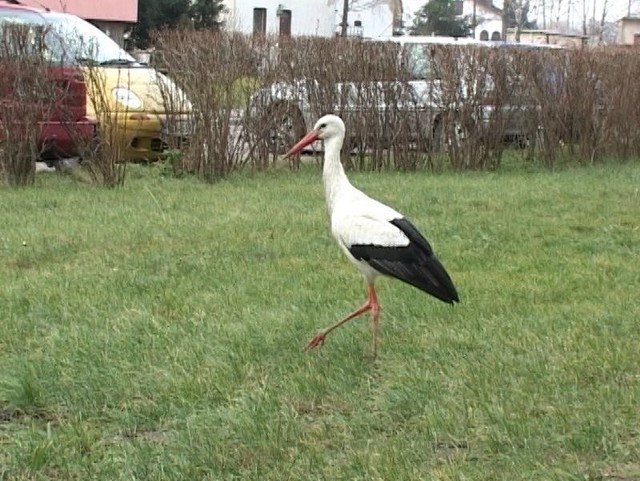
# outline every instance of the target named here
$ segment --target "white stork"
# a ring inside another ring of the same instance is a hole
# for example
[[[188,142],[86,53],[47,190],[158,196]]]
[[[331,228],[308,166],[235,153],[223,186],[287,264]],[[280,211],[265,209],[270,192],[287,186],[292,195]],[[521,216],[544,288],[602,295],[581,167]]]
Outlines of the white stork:
[[[317,121],[313,129],[291,148],[286,157],[297,154],[306,146],[319,139],[324,141],[324,151],[323,180],[332,234],[350,261],[358,267],[367,282],[367,300],[362,306],[343,319],[319,333],[304,348],[309,350],[323,344],[328,334],[348,321],[371,310],[372,315],[373,355],[377,354],[377,343],[380,309],[374,284],[376,277],[383,275],[396,278],[426,292],[444,302],[451,304],[459,301],[458,293],[449,275],[434,253],[429,243],[410,221],[397,211],[371,198],[353,186],[345,174],[340,158],[340,153],[345,135],[345,125],[339,116],[325,115]]]

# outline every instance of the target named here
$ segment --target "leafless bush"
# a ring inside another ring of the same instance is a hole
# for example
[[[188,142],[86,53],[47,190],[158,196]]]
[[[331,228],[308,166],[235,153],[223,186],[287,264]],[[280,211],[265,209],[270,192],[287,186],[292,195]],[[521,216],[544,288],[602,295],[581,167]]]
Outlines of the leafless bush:
[[[97,135],[91,139],[76,139],[83,156],[83,165],[89,174],[92,181],[96,184],[110,188],[116,187],[124,184],[127,164],[125,152],[127,145],[126,135],[128,124],[137,122],[135,116],[144,114],[130,111],[126,104],[114,102],[109,96],[112,88],[106,76],[105,70],[90,64],[83,67],[84,79],[86,86],[90,112],[97,122]],[[117,78],[115,84],[128,84],[128,78]],[[118,76],[126,75],[125,71],[118,69]]]
[[[52,78],[52,66],[42,54],[43,46],[39,39],[43,37],[31,28],[20,25],[8,25],[0,29],[0,108],[0,173],[10,185],[27,185],[33,183],[35,172],[35,163],[40,150],[41,131],[39,123],[52,115],[56,105],[51,100],[59,98],[56,82]]]
[[[554,164],[563,141],[567,137],[566,86],[566,61],[558,52],[526,49],[513,51],[508,55],[502,57],[508,59],[504,71],[506,78],[506,88],[511,91],[502,97],[508,106],[507,110],[511,116],[507,125],[518,125],[521,133],[520,146],[525,148],[526,157],[530,160],[537,157],[543,159],[546,164],[550,166]]]
[[[640,52],[635,50],[619,49],[612,49],[605,51],[598,51],[598,60],[597,64],[600,74],[593,87],[594,99],[592,110],[595,116],[603,120],[597,125],[602,131],[598,136],[604,143],[603,155],[624,159],[640,157],[640,133],[638,127],[640,123],[640,112],[638,108],[640,104],[640,90],[637,85],[637,80],[640,76]]]
[[[82,67],[64,65],[62,61],[51,59],[44,43],[46,27],[15,25],[6,25],[0,31],[0,61],[3,65],[0,80],[0,137],[3,171],[9,182],[15,184],[24,184],[33,182],[35,171],[35,161],[40,157],[54,161],[60,156],[78,155],[83,158],[85,166],[94,182],[110,187],[123,184],[125,168],[123,150],[122,126],[115,128],[119,116],[125,116],[128,112],[114,112],[113,104],[107,96],[109,91],[103,71],[93,65]],[[87,118],[88,113],[95,116],[100,126],[99,135],[94,135],[94,124]],[[59,145],[60,135],[65,138],[65,146]]]
[[[500,62],[505,59],[496,50],[440,46],[431,53],[433,87],[435,92],[431,99],[433,103],[434,116],[433,120],[434,152],[446,155],[453,168],[460,169],[476,169],[497,168],[503,148],[502,139],[504,130],[515,113],[513,109],[507,111],[503,107],[511,105],[511,93],[506,73],[506,62]]]
[[[239,113],[245,109],[249,96],[247,90],[256,74],[256,58],[246,37],[238,35],[180,29],[161,32],[154,41],[161,54],[167,76],[185,91],[192,105],[193,113],[193,128],[188,145],[183,146],[183,153],[176,169],[200,174],[208,181],[214,181],[226,175],[243,162],[243,140],[237,124]],[[171,105],[170,90],[165,88],[166,104]]]
[[[591,162],[600,158],[604,153],[604,140],[606,125],[602,101],[602,85],[601,78],[604,73],[605,66],[597,53],[592,51],[574,51],[568,53],[565,62],[565,82],[563,96],[559,103],[560,116],[558,120],[559,124],[555,126],[560,140],[566,142],[571,155],[581,162]]]
[[[185,147],[178,168],[198,173],[212,181],[245,164],[260,170],[271,165],[326,112],[342,116],[348,129],[343,153],[343,161],[348,167],[362,170],[440,168],[448,166],[457,169],[498,169],[507,149],[522,153],[528,160],[541,159],[550,167],[566,157],[582,162],[592,162],[613,156],[625,158],[640,155],[640,133],[635,129],[640,113],[636,108],[640,93],[631,83],[640,71],[640,55],[627,51],[573,51],[546,49],[463,46],[425,46],[410,56],[397,44],[348,39],[294,38],[256,38],[218,33],[180,30],[160,32],[156,42],[168,76],[186,91],[194,106],[194,131],[189,144]],[[297,168],[299,159],[292,160],[291,168]]]
[[[408,83],[410,78],[398,69],[398,45],[389,43],[371,43],[345,39],[329,40],[313,38],[302,38],[287,43],[278,67],[278,72],[286,72],[279,88],[270,90],[270,96],[260,98],[260,103],[268,105],[263,111],[270,112],[269,106],[287,103],[289,110],[295,113],[297,118],[306,121],[293,130],[294,138],[312,126],[310,122],[326,113],[334,113],[342,117],[347,127],[347,137],[342,158],[348,166],[376,170],[393,167],[405,170],[415,168],[414,143],[421,140],[418,99],[413,96]],[[276,115],[266,115],[263,124],[273,130],[282,123]],[[290,146],[292,139],[281,136]],[[297,85],[297,89],[291,89],[290,85]]]
[[[270,69],[261,72],[272,82],[260,81],[265,86],[254,99],[253,110],[259,113],[258,129],[253,131],[253,137],[267,143],[273,156],[283,152],[312,125],[315,120],[323,114],[331,112],[341,116],[347,126],[347,137],[343,151],[343,162],[353,168],[378,170],[392,168],[412,171],[428,162],[424,154],[433,144],[433,120],[435,113],[432,102],[427,99],[431,92],[416,92],[414,79],[402,63],[398,43],[365,42],[349,39],[298,38],[279,45],[277,60],[268,64]]]

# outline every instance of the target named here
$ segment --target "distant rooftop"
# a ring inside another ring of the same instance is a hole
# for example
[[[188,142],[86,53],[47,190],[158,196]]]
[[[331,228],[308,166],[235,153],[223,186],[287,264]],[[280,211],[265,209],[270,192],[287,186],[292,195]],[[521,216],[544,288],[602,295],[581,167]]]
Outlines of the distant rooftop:
[[[579,33],[564,33],[557,31],[553,30],[537,29],[521,29],[520,32],[522,34],[533,34],[553,36],[572,38],[581,38],[585,39],[589,37]],[[515,33],[516,28],[509,28],[507,33]]]
[[[18,3],[36,8],[43,8],[55,11],[73,14],[87,20],[107,21],[116,22],[136,23],[138,19],[138,0],[101,0],[97,1],[93,0],[17,0]]]

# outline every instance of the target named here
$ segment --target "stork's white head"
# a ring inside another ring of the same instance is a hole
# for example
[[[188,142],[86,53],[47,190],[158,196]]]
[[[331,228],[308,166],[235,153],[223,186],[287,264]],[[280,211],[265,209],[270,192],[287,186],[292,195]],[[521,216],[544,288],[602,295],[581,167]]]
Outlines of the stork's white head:
[[[334,137],[344,137],[345,131],[345,126],[343,121],[338,115],[328,114],[320,118],[316,123],[313,130],[318,133],[318,138],[324,140]]]
[[[341,118],[331,113],[320,118],[316,123],[313,129],[307,134],[286,153],[285,158],[294,155],[300,152],[303,148],[317,140],[329,140],[339,138],[341,142],[344,138],[345,132],[345,125]]]

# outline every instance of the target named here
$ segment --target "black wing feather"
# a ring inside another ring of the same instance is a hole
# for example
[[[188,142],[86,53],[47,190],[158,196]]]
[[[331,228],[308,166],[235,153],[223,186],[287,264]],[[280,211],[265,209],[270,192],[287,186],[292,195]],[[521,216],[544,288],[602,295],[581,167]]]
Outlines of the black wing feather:
[[[350,246],[349,251],[355,258],[366,262],[382,274],[396,278],[424,291],[445,302],[450,303],[459,302],[458,293],[449,275],[434,253],[429,243],[410,221],[405,218],[399,218],[389,222],[402,231],[410,241],[409,245],[404,247],[393,247],[359,244]]]

